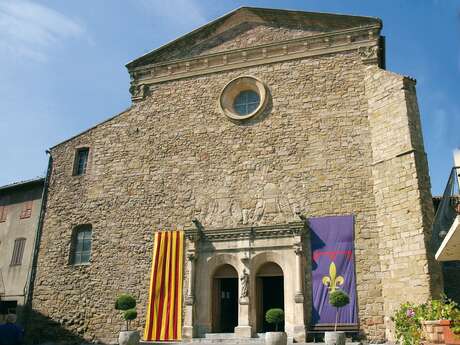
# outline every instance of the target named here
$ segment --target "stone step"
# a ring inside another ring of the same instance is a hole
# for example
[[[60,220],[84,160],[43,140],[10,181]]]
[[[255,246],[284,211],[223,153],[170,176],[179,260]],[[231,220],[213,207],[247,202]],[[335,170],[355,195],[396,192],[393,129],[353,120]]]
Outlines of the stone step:
[[[234,340],[235,338],[234,333],[206,333],[204,339],[230,339]]]
[[[163,345],[167,344],[172,345],[185,345],[189,344],[191,345],[195,344],[206,345],[218,344],[233,345],[242,345],[246,344],[251,345],[260,344],[264,344],[264,338],[250,338],[228,339],[213,339],[199,338],[195,338],[190,342],[181,342],[163,341],[159,342],[149,341],[140,341],[140,345]],[[325,345],[325,343],[321,342],[295,343],[288,340],[288,344],[303,345]],[[348,342],[347,340],[346,345],[361,345],[361,342]]]
[[[221,345],[242,345],[246,344],[251,345],[260,345],[264,344],[264,341],[259,339],[251,338],[256,340],[255,341],[250,339],[214,339],[196,338],[189,342],[190,341],[184,342],[168,342],[164,341],[158,342],[154,342],[140,341],[140,345],[164,345],[162,344],[180,345],[178,344],[185,345],[189,344],[191,345],[195,344],[204,345],[220,344]]]
[[[142,345],[162,345],[166,344],[173,345],[181,345],[186,343],[179,341],[146,341],[140,340],[139,344]]]
[[[234,338],[230,339],[230,338],[226,339],[220,338],[194,338],[191,342],[191,344],[198,344],[202,345],[215,344],[220,344],[227,345],[238,344],[259,345],[264,344],[264,339],[258,338],[242,338],[238,339]]]
[[[225,342],[241,342],[245,341],[249,344],[253,344],[264,343],[264,339],[262,338],[233,338],[231,339],[215,338],[210,339],[206,338],[196,338],[191,341],[193,342],[208,342],[212,341]]]

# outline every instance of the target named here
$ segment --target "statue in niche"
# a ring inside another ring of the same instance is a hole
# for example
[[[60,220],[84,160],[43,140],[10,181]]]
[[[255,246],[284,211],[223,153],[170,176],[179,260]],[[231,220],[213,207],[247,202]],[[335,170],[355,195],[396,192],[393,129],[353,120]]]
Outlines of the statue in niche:
[[[241,277],[240,276],[241,286],[241,297],[248,297],[249,291],[249,275],[246,270],[245,268]]]

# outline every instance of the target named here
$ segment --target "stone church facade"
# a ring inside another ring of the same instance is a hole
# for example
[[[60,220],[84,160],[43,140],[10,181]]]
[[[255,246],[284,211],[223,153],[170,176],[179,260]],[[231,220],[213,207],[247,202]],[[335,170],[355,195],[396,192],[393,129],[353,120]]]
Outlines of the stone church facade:
[[[374,18],[242,7],[126,65],[131,77],[132,106],[124,112],[52,148],[47,202],[33,295],[33,310],[55,328],[42,327],[43,336],[75,335],[88,340],[113,342],[123,323],[113,305],[117,294],[130,291],[138,300],[137,328],[142,329],[145,323],[154,230],[186,230],[183,324],[183,339],[226,330],[219,322],[223,307],[215,304],[213,281],[219,278],[237,277],[239,291],[234,332],[238,337],[250,337],[264,329],[257,303],[261,298],[257,277],[284,277],[283,294],[286,332],[297,341],[303,341],[311,328],[311,249],[309,243],[308,217],[353,215],[358,319],[357,331],[369,339],[391,339],[391,315],[396,306],[407,300],[421,302],[440,292],[440,272],[427,247],[433,212],[426,156],[424,149],[414,80],[385,70],[381,20]],[[81,240],[82,248],[74,247]]]

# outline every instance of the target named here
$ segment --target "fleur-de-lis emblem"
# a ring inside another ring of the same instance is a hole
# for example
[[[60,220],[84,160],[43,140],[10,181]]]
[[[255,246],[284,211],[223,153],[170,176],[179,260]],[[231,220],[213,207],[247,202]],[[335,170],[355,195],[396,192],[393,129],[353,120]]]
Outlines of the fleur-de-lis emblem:
[[[344,284],[344,280],[343,276],[337,275],[335,263],[332,261],[329,267],[329,276],[325,276],[322,278],[322,282],[324,285],[328,287],[330,292],[333,292],[337,289],[339,285],[343,285]]]

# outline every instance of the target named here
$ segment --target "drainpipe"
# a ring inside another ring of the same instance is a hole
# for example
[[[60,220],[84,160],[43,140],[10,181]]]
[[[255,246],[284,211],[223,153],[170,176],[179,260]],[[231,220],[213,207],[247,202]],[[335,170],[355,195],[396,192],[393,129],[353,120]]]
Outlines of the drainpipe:
[[[32,264],[29,278],[28,287],[28,291],[26,294],[26,301],[25,306],[27,307],[27,311],[31,311],[32,307],[32,303],[34,284],[37,269],[38,255],[43,226],[44,218],[46,210],[49,183],[50,175],[51,177],[53,159],[50,151],[46,149],[46,152],[49,156],[49,160],[47,169],[47,173],[45,178],[44,185],[42,193],[42,202],[40,212],[39,219],[37,227],[36,232],[34,247],[32,258]]]

